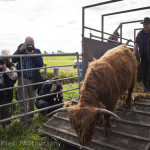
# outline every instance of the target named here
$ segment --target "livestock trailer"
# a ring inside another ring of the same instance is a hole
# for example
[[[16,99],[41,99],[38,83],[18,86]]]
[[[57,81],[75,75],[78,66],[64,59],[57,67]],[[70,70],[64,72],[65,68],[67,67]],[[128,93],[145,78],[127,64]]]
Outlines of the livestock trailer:
[[[51,137],[53,137],[59,141],[71,146],[75,149],[98,150],[150,150],[150,99],[136,99],[133,105],[133,110],[127,110],[122,108],[118,109],[116,113],[121,119],[111,118],[111,121],[113,126],[113,130],[112,134],[109,139],[104,137],[104,131],[103,126],[97,126],[91,143],[89,146],[83,146],[79,144],[77,135],[74,131],[70,126],[69,119],[66,112],[57,113],[49,120],[41,127],[40,127],[39,131],[42,132]],[[98,58],[102,56],[108,49],[115,47],[115,45],[111,43],[108,43],[106,39],[104,38],[104,34],[110,35],[104,31],[104,18],[108,16],[123,14],[150,9],[150,7],[145,7],[115,12],[104,14],[101,17],[101,31],[96,29],[90,28],[85,25],[85,10],[92,7],[108,5],[111,3],[117,4],[123,0],[111,0],[109,1],[103,2],[96,4],[82,7],[82,78],[84,81],[84,76],[88,67],[88,63],[92,61],[93,57]],[[94,35],[90,32],[90,38],[85,37],[85,30],[95,31],[99,33],[100,37]],[[125,24],[139,22],[142,20],[130,20],[126,22],[122,22],[122,24]],[[122,37],[122,29],[120,32],[120,42],[127,39]],[[78,99],[72,100],[72,105],[76,105],[78,103]],[[137,29],[134,29],[134,35]],[[94,37],[95,39],[91,38]]]

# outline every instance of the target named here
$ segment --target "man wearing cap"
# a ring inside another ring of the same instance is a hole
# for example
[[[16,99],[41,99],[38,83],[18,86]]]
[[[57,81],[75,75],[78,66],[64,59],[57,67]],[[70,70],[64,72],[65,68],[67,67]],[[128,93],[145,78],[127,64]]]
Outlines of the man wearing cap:
[[[9,88],[9,87],[13,87],[16,82],[17,78],[17,72],[4,73],[7,71],[9,71],[16,70],[16,69],[15,65],[11,62],[10,63],[10,58],[8,57],[3,57],[1,58],[0,59],[0,72],[3,72],[3,74],[0,74],[0,89]],[[0,105],[7,104],[7,103],[11,103],[13,99],[13,89],[9,89],[11,90],[6,90],[0,91]],[[0,109],[0,115],[1,119],[3,119],[10,118],[12,114],[11,111],[11,105],[6,106],[2,107]],[[10,51],[8,50],[2,50],[1,52],[1,56],[6,56],[10,55]],[[10,124],[11,122],[12,121],[2,122],[2,127],[6,127],[5,126]]]
[[[61,81],[59,77],[55,77],[51,80],[57,80],[52,82],[50,81],[46,81],[46,83],[44,83],[41,89],[39,96],[40,96],[53,93],[57,92],[61,92],[62,93],[51,95],[49,95],[45,97],[38,98],[36,101],[35,106],[39,109],[44,108],[50,106],[52,106],[63,102],[63,95],[62,90],[63,92],[62,83],[62,79]],[[42,111],[43,116],[45,113],[49,113],[54,110],[59,108],[57,107],[44,111]]]
[[[139,54],[141,59],[140,62],[140,66],[141,74],[143,82],[145,89],[144,91],[149,93],[150,91],[150,18],[148,17],[147,17],[140,23],[143,24],[143,28],[138,34],[136,38],[134,47],[133,51],[136,56],[136,54],[139,49]]]
[[[18,86],[22,86],[23,84],[26,85],[36,83],[43,81],[42,77],[40,73],[39,69],[33,70],[32,69],[36,68],[43,67],[43,60],[41,56],[32,57],[31,55],[41,54],[41,51],[34,46],[34,40],[31,36],[26,37],[26,38],[24,43],[20,44],[14,54],[15,55],[29,55],[26,57],[22,57],[22,59],[20,62],[20,57],[15,57],[11,60],[15,63],[17,63],[16,68],[17,66],[17,70],[21,70],[22,69],[27,70],[25,69],[30,69],[32,70],[23,71],[22,75],[20,71],[18,74]],[[23,88],[18,88],[17,91],[17,97],[19,101],[24,100],[25,97],[25,100],[30,99],[30,100],[28,101],[19,103],[20,111],[21,114],[28,112],[34,111],[34,107],[35,99],[31,99],[36,97],[37,89],[38,89],[40,85],[28,85],[30,86],[26,86]],[[27,126],[32,122],[33,118],[33,114],[29,114],[31,115],[27,115],[20,118],[20,121],[23,126]],[[22,77],[23,75],[23,79],[22,81]]]

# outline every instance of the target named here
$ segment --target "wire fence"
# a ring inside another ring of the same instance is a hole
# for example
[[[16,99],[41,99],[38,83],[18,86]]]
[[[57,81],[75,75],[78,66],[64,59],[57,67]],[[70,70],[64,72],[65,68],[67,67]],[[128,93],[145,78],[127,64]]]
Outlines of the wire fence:
[[[26,106],[26,102],[37,99],[38,98],[42,98],[53,95],[61,93],[62,92],[54,92],[56,93],[52,93],[40,96],[38,95],[35,97],[26,99],[24,95],[23,98],[24,99],[17,101],[0,105],[0,110],[3,107],[8,106],[15,105],[23,102],[24,104],[24,108],[25,112],[21,114],[17,115],[14,115],[9,118],[7,118],[0,120],[0,124],[1,123],[15,119],[28,115],[40,112],[46,110],[58,107],[64,105],[64,102],[51,106],[36,110],[28,112],[27,113]],[[78,90],[80,95],[80,78],[79,61],[79,54],[77,53],[64,53],[60,54],[33,54],[27,55],[29,54],[17,55],[10,55],[9,58],[20,58],[20,62],[22,67],[22,58],[25,57],[46,57],[51,56],[49,57],[60,56],[76,56],[77,62],[77,67],[76,72],[77,70],[77,76],[65,78],[63,78],[55,80],[50,80],[50,82],[53,82],[61,80],[62,81],[73,79],[77,78],[78,80],[78,86],[79,87],[66,90],[63,90],[63,94],[65,92],[76,90]],[[52,66],[48,66],[44,65],[44,67],[35,68],[27,69],[14,70],[10,71],[4,71],[6,72],[1,71],[0,74],[10,73],[15,72],[19,73],[20,71],[21,75],[22,84],[21,86],[17,86],[0,89],[0,93],[2,91],[11,90],[11,88],[14,92],[14,89],[22,88],[23,89],[23,93],[25,93],[24,88],[30,86],[36,85],[40,85],[45,83],[45,81],[39,82],[38,83],[26,84],[25,86],[24,82],[23,73],[24,71],[35,70],[39,70],[43,69],[45,70],[49,68],[59,68],[63,67],[64,68],[70,66],[74,66],[73,64],[69,64],[67,65],[62,65]],[[8,56],[0,56],[0,58],[8,58]],[[72,101],[71,99],[70,101]]]

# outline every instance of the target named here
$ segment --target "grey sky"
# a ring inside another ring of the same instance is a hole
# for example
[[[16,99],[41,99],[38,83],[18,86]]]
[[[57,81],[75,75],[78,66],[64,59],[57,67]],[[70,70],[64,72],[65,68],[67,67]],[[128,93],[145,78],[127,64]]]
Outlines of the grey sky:
[[[102,2],[101,0],[54,0],[56,1],[48,0],[0,0],[0,34],[0,51],[3,49],[9,49],[13,53],[16,49],[19,44],[23,42],[26,36],[31,35],[35,40],[35,46],[39,48],[42,52],[45,51],[51,53],[52,51],[57,52],[57,50],[61,50],[65,52],[81,52],[81,43],[82,11],[82,6]],[[93,9],[88,9],[86,12],[86,22],[85,22],[87,26],[101,30],[101,14],[118,11],[132,9],[136,8],[149,6],[149,0],[137,1],[139,0],[125,0],[122,2],[118,2],[114,4],[105,6],[97,7]],[[136,13],[132,13],[128,15],[119,15],[107,17],[105,21],[105,31],[112,33],[119,23],[124,21],[137,20],[143,19],[145,17],[150,15],[150,10],[145,11],[141,11]],[[139,24],[133,24],[128,26],[124,26],[126,33],[122,33],[128,38],[132,38],[133,32],[132,34],[134,26],[143,27]]]

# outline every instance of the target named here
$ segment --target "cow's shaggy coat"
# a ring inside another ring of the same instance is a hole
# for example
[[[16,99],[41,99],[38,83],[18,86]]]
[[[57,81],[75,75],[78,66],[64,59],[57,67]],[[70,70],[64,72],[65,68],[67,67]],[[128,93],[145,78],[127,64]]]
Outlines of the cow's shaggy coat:
[[[79,139],[79,141],[82,145],[86,145],[90,144],[95,127],[103,118],[103,114],[97,114],[96,108],[103,108],[112,111],[114,111],[119,98],[127,89],[128,91],[128,96],[126,100],[126,107],[131,107],[131,96],[134,86],[136,82],[137,70],[137,62],[135,57],[132,51],[124,45],[121,45],[108,51],[99,59],[94,61],[90,63],[86,73],[82,88],[81,89],[81,93],[79,102],[76,106],[72,106],[68,107],[68,114],[70,121],[71,125],[77,134]],[[104,113],[104,120],[105,136],[110,136],[111,130],[110,115]]]

